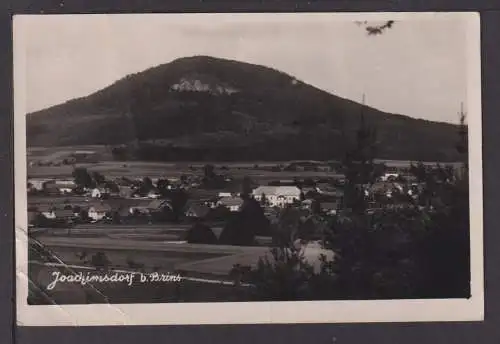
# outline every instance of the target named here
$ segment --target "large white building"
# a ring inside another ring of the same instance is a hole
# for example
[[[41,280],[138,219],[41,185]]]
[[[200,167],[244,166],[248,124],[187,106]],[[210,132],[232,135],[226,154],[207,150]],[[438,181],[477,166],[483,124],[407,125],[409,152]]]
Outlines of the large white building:
[[[263,196],[270,206],[274,206],[283,207],[287,204],[291,204],[295,201],[301,200],[300,199],[301,190],[295,186],[260,186],[252,192],[254,198],[258,201],[262,201]]]

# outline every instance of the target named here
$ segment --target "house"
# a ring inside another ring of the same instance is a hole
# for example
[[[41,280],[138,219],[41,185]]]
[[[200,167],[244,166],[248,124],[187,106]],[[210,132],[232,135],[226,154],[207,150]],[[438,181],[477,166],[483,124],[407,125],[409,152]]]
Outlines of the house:
[[[219,192],[218,195],[218,197],[231,197],[234,195],[230,192]]]
[[[124,186],[131,186],[133,185],[133,181],[126,177],[119,177],[121,178],[116,178],[114,181],[119,187]]]
[[[55,207],[51,205],[46,204],[42,204],[38,206],[37,205],[37,209],[38,213],[42,214],[45,218],[50,219],[55,219],[56,217],[54,210],[55,210]]]
[[[93,205],[89,207],[88,211],[88,215],[92,220],[97,221],[103,219],[106,215],[108,213],[111,211],[111,207],[107,204],[103,203],[99,203]]]
[[[76,184],[74,180],[70,179],[62,179],[60,180],[55,180],[55,184],[61,186],[65,186],[76,187]]]
[[[59,190],[59,193],[63,195],[68,194],[72,194],[74,191],[76,187],[75,185],[62,185],[56,184]]]
[[[243,205],[243,199],[239,197],[234,197],[230,196],[228,197],[222,197],[217,203],[217,205],[226,207],[231,211],[238,211],[240,210],[242,205]]]
[[[325,202],[320,204],[321,210],[328,215],[334,215],[338,212],[337,211],[339,205],[338,202]]]
[[[71,180],[47,180],[42,183],[42,190],[47,194],[54,195],[69,194],[73,193],[74,189],[76,188],[76,184]],[[39,183],[37,183],[36,190],[39,186]]]
[[[93,198],[101,198],[106,192],[107,191],[102,188],[93,188],[90,192],[90,196]]]
[[[151,203],[156,201],[158,200],[152,201],[145,199],[138,198],[134,198],[134,204],[129,205],[128,209],[130,214],[139,214],[137,213],[144,214],[149,214],[150,209],[149,211],[148,207],[151,207]]]
[[[342,193],[340,189],[339,188],[329,184],[325,183],[318,183],[315,189],[316,191],[317,192],[321,194],[332,195],[338,195]]]
[[[219,205],[219,201],[220,199],[219,197],[216,197],[206,200],[203,201],[203,204],[210,208],[214,209],[215,208]]]
[[[153,189],[154,190],[150,190],[147,195],[147,198],[156,199],[160,198],[161,196],[161,195],[158,191]]]
[[[307,199],[303,201],[302,200],[301,205],[302,209],[310,209],[312,208],[313,200],[311,199]]]
[[[167,200],[160,200],[156,199],[158,200],[154,200],[148,204],[145,208],[151,213],[152,212],[160,211],[164,208],[167,207],[171,209],[173,209],[172,208],[169,201]]]
[[[283,207],[287,204],[291,204],[296,201],[300,200],[301,191],[298,187],[294,186],[260,186],[252,192],[253,196],[257,201],[262,202],[264,197],[267,203],[271,206]]]
[[[43,188],[43,192],[47,195],[52,195],[54,196],[59,195],[61,194],[60,187],[54,183],[52,182],[45,182]]]
[[[57,219],[68,221],[72,221],[75,217],[75,215],[72,209],[56,209],[54,212],[56,220]]]
[[[196,218],[203,218],[207,216],[210,211],[210,208],[205,205],[201,204],[193,203],[188,208],[185,214],[187,217]]]
[[[305,194],[303,195],[307,195],[309,193],[316,193],[317,191],[316,187],[310,186],[305,186],[301,188],[301,191]]]
[[[42,191],[44,188],[44,184],[50,181],[50,179],[28,179],[28,183],[31,187],[32,190]]]
[[[396,183],[388,182],[377,182],[371,187],[370,192],[372,194],[384,195],[388,198],[392,197],[394,193],[401,192],[403,192],[403,188],[400,184]]]
[[[119,197],[124,198],[128,198],[132,197],[134,190],[132,187],[128,186],[124,186],[120,185],[119,188],[119,194],[118,192]]]

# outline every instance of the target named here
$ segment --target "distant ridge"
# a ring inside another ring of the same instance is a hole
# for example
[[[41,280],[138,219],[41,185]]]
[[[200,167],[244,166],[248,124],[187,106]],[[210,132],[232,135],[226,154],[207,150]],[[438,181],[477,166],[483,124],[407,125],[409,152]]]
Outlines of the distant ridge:
[[[136,142],[162,148],[159,159],[169,160],[176,157],[168,151],[184,152],[195,151],[202,156],[209,154],[223,160],[238,160],[244,153],[260,160],[285,160],[289,159],[316,160],[334,159],[342,156],[346,143],[351,141],[359,122],[362,105],[336,96],[304,83],[294,77],[267,67],[206,56],[192,56],[178,59],[123,78],[110,86],[86,97],[76,99],[27,115],[28,146],[61,146],[98,144],[117,145]],[[457,126],[386,113],[369,107],[364,107],[364,117],[377,130],[378,158],[401,160],[456,161]]]

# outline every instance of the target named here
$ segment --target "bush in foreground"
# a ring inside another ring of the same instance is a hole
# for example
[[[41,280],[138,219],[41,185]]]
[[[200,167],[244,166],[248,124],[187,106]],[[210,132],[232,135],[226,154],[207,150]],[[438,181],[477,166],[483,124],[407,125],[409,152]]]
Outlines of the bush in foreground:
[[[200,223],[195,223],[190,229],[187,234],[186,239],[187,243],[204,244],[217,244],[217,237],[213,232],[211,228],[204,224]]]

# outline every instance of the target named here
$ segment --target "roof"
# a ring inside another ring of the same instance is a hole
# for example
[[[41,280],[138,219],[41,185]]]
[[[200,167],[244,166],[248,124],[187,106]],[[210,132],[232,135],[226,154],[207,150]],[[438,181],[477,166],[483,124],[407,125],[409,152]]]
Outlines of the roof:
[[[398,189],[398,185],[394,183],[390,182],[378,182],[374,184],[373,184],[371,188],[372,191],[375,192],[385,192],[394,190]]]
[[[126,206],[130,208],[137,208],[135,207],[145,208],[153,201],[149,199],[135,198],[130,198],[132,199],[127,199],[126,204],[123,205]]]
[[[54,206],[50,204],[40,204],[36,206],[36,207],[39,212],[48,212],[54,209]]]
[[[93,207],[96,212],[104,212],[111,211],[111,208],[109,204],[103,203],[95,203],[90,205],[89,209]]]
[[[320,204],[320,207],[325,210],[336,210],[338,207],[338,203],[336,202],[325,202]]]
[[[130,194],[134,191],[132,187],[128,186],[119,185],[119,193],[122,194]]]
[[[218,201],[222,204],[226,206],[241,206],[243,203],[243,199],[242,199],[239,197],[223,197]]]
[[[69,179],[59,179],[61,180],[56,179],[55,181],[54,179],[54,183],[58,185],[74,185],[77,184],[73,181],[75,180]]]
[[[66,210],[62,209],[58,209],[56,210],[55,211],[55,216],[58,218],[70,218],[74,217],[74,213],[73,210],[70,209]]]
[[[253,194],[256,195],[263,195],[261,194],[270,195],[294,196],[300,196],[301,191],[298,187],[294,186],[259,186],[259,187],[254,190],[253,189]]]
[[[47,191],[57,191],[63,186],[52,183],[45,183],[44,185],[44,189]]]
[[[27,181],[30,182],[36,182],[43,183],[47,182],[54,181],[54,179],[48,178],[27,178]]]
[[[220,191],[214,190],[195,189],[191,189],[190,191],[189,189],[189,195],[191,199],[208,199],[217,198],[218,196],[218,192]]]
[[[209,213],[210,209],[210,208],[202,204],[193,204],[188,208],[188,212],[192,213],[197,217],[204,217]]]
[[[340,191],[341,193],[342,189],[333,185],[326,183],[318,183],[316,187],[322,192],[326,192],[335,193]]]
[[[167,204],[166,200],[158,199],[150,202],[146,207],[146,208],[151,209],[159,209],[166,205],[168,205]]]
[[[314,187],[302,187],[302,189],[301,189],[303,193],[314,192],[316,191],[316,188]]]
[[[76,185],[72,184],[56,184],[55,187],[59,189],[76,189],[77,187]]]

